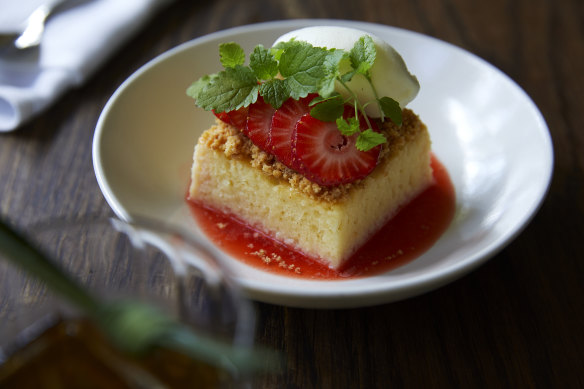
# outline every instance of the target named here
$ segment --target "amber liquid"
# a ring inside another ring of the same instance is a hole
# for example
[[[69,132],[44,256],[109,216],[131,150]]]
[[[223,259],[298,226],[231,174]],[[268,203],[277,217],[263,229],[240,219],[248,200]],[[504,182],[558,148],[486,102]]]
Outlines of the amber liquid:
[[[217,388],[226,377],[223,372],[209,365],[173,351],[160,349],[154,350],[142,357],[124,355],[113,348],[99,331],[87,320],[76,319],[58,322],[14,353],[0,367],[0,388],[6,389],[19,388],[53,388],[72,389],[85,388],[89,389],[146,388],[154,386],[154,382],[168,388]]]

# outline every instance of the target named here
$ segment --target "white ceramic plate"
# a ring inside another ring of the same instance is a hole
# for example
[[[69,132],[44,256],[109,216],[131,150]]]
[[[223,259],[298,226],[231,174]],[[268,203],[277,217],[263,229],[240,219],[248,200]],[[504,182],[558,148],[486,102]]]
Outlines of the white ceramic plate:
[[[431,249],[409,264],[387,273],[367,278],[342,281],[307,281],[273,275],[244,265],[224,255],[233,266],[243,288],[256,300],[291,306],[329,308],[366,306],[399,300],[431,290],[454,280],[480,265],[510,242],[525,226],[537,210],[546,193],[552,173],[553,151],[549,133],[541,114],[527,95],[510,79],[491,65],[464,50],[421,34],[376,24],[327,20],[295,20],[244,26],[211,34],[181,45],[151,61],[130,77],[115,93],[104,108],[96,128],[93,147],[94,166],[97,179],[108,203],[120,218],[127,220],[133,215],[161,218],[200,233],[185,203],[193,147],[198,137],[214,120],[213,115],[198,108],[184,93],[190,83],[205,74],[216,72],[221,66],[218,60],[218,44],[235,40],[248,52],[259,43],[269,47],[276,38],[285,32],[310,25],[344,25],[368,31],[386,40],[402,54],[409,68],[419,79],[422,91],[410,106],[430,128],[434,152],[450,172],[457,196],[457,211],[452,225]]]

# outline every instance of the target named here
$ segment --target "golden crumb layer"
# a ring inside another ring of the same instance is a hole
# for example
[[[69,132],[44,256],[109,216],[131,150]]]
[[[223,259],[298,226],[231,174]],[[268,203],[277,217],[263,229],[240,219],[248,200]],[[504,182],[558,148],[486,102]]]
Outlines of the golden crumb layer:
[[[242,159],[248,159],[252,167],[277,180],[283,180],[288,182],[292,189],[297,190],[313,198],[331,202],[339,201],[348,195],[350,191],[361,185],[362,179],[354,182],[331,187],[322,186],[309,180],[301,174],[287,167],[276,159],[273,155],[261,150],[237,128],[217,119],[216,124],[206,131],[201,136],[199,143],[217,151],[223,152],[227,158]],[[383,144],[378,163],[397,154],[407,143],[421,132],[427,129],[414,112],[406,108],[402,112],[403,122],[401,126],[396,126],[393,122],[387,121],[382,124],[381,129],[389,142]]]

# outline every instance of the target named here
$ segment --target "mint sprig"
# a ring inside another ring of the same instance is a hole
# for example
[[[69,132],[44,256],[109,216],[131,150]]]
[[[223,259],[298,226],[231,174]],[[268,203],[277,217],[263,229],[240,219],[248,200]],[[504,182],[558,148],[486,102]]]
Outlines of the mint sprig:
[[[245,65],[245,51],[235,42],[224,43],[219,46],[220,60],[224,69],[217,73],[205,76],[194,82],[187,90],[187,94],[196,100],[196,104],[203,109],[218,112],[227,112],[248,106],[257,100],[258,95],[275,108],[279,108],[288,98],[299,99],[313,93],[320,95],[311,102],[311,115],[319,120],[336,122],[338,128],[345,135],[359,134],[356,145],[359,150],[366,151],[387,141],[383,135],[374,131],[365,112],[365,108],[370,104],[376,104],[381,112],[381,120],[388,118],[398,125],[402,123],[401,110],[399,103],[387,96],[379,97],[372,82],[370,71],[375,61],[377,54],[375,46],[370,36],[365,35],[358,40],[350,51],[317,47],[306,42],[293,40],[279,43],[270,50],[261,45],[256,46],[249,57],[249,65]],[[376,99],[362,104],[347,83],[354,77],[365,77]],[[362,114],[369,128],[361,132],[358,119],[343,119],[344,107],[347,103],[355,107],[355,115]],[[334,89],[338,83],[346,90],[348,97],[343,97]]]
[[[237,43],[232,42],[221,45],[219,49],[220,56],[220,60],[223,66],[227,68],[230,67],[235,67],[239,65],[243,65],[245,61],[245,51]]]
[[[251,68],[240,65],[232,67],[228,67],[224,70],[216,74],[198,81],[192,87],[188,89],[188,93],[193,93],[197,103],[202,108],[206,110],[214,110],[218,112],[231,111],[254,103],[257,99],[259,88],[257,78]]]
[[[268,49],[264,48],[263,45],[258,45],[253,51],[250,56],[250,66],[257,78],[265,80],[269,80],[274,79],[277,75],[279,70],[278,66],[279,66],[278,62],[273,56]]]

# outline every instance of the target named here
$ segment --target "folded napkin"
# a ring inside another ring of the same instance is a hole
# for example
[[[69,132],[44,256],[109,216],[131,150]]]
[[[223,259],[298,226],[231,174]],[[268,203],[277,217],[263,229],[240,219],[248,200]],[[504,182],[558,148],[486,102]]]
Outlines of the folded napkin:
[[[14,56],[0,54],[0,132],[8,132],[16,129],[30,118],[44,110],[67,90],[82,83],[131,36],[146,24],[151,16],[163,5],[172,0],[87,0],[74,5],[54,14],[47,22],[40,49]],[[19,20],[18,15],[27,15],[39,5],[48,0],[0,0],[0,31],[4,32],[20,28],[26,18]]]

